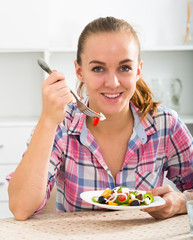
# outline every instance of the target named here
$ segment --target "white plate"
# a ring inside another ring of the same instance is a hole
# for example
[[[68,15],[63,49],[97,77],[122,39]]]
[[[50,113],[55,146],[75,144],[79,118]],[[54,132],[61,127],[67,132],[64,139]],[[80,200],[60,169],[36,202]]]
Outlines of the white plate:
[[[101,191],[87,191],[80,194],[81,199],[82,199],[87,202],[93,205],[103,208],[114,210],[127,210],[138,209],[142,209],[152,207],[160,206],[165,204],[165,200],[162,198],[158,196],[154,196],[154,200],[152,204],[141,206],[115,206],[104,204],[96,203],[92,201],[92,197],[95,196],[100,197],[104,190]],[[133,189],[132,190],[133,192]]]

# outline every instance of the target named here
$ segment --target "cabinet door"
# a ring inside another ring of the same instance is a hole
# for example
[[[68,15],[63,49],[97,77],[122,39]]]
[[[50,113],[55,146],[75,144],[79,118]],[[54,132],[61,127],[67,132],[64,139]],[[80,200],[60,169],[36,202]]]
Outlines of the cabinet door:
[[[9,209],[9,205],[8,202],[0,202],[0,219],[4,218],[8,218],[13,217],[13,215]]]
[[[0,218],[6,218],[11,217],[13,216],[9,209],[8,196],[8,182],[6,180],[6,176],[10,173],[14,171],[17,166],[16,164],[14,165],[0,165]]]
[[[8,201],[8,183],[6,179],[6,177],[7,175],[15,170],[17,166],[17,164],[14,164],[10,165],[0,165],[0,203],[3,202]]]
[[[19,163],[21,159],[23,154],[27,147],[26,144],[27,139],[29,138],[33,128],[32,126],[30,127],[0,127],[0,164],[10,164]]]

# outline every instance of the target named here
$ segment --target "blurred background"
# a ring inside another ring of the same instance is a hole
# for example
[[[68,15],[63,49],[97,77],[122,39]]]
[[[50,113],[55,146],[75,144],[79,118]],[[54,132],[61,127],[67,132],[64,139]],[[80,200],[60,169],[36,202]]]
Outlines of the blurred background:
[[[25,143],[30,134],[31,130],[35,125],[41,112],[41,85],[47,75],[37,66],[37,58],[42,57],[49,63],[52,69],[56,69],[65,73],[69,87],[75,90],[76,79],[73,62],[76,58],[76,48],[79,34],[87,23],[94,19],[99,17],[112,16],[124,19],[131,23],[137,32],[141,43],[143,66],[142,77],[152,89],[155,95],[155,99],[163,102],[163,104],[177,111],[193,135],[193,18],[193,1],[183,0],[100,0],[95,1],[87,0],[16,0],[0,0],[0,106],[0,217],[7,216],[8,212],[8,206],[7,185],[5,181],[6,174],[16,167],[25,148]]]

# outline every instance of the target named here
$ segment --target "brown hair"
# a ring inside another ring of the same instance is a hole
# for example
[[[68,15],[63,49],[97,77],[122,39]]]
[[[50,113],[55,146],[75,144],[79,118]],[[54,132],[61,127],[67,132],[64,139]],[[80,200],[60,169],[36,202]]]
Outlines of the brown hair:
[[[80,36],[78,41],[77,58],[77,62],[80,66],[81,64],[81,55],[84,49],[85,42],[88,37],[93,34],[108,32],[127,32],[131,34],[136,42],[138,49],[139,54],[138,55],[138,61],[140,61],[140,55],[141,49],[139,40],[136,32],[130,24],[124,20],[120,19],[117,19],[113,17],[107,17],[105,18],[99,18],[89,23],[83,30]],[[151,114],[155,115],[157,111],[157,107],[159,104],[159,102],[154,102],[152,98],[153,95],[151,91],[141,77],[137,82],[136,87],[136,89],[133,96],[132,96],[131,100],[135,106],[139,109],[138,112],[142,113],[141,118],[142,119],[146,116],[148,112],[153,113]],[[84,86],[84,82],[78,82],[77,88],[77,92],[80,97],[83,97]]]

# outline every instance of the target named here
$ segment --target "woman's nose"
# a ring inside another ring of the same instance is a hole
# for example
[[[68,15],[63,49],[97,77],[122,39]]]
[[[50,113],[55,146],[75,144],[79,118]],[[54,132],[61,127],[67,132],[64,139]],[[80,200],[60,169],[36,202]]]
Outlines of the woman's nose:
[[[112,73],[108,75],[105,81],[105,87],[114,88],[118,87],[120,84],[118,79],[115,73]]]

